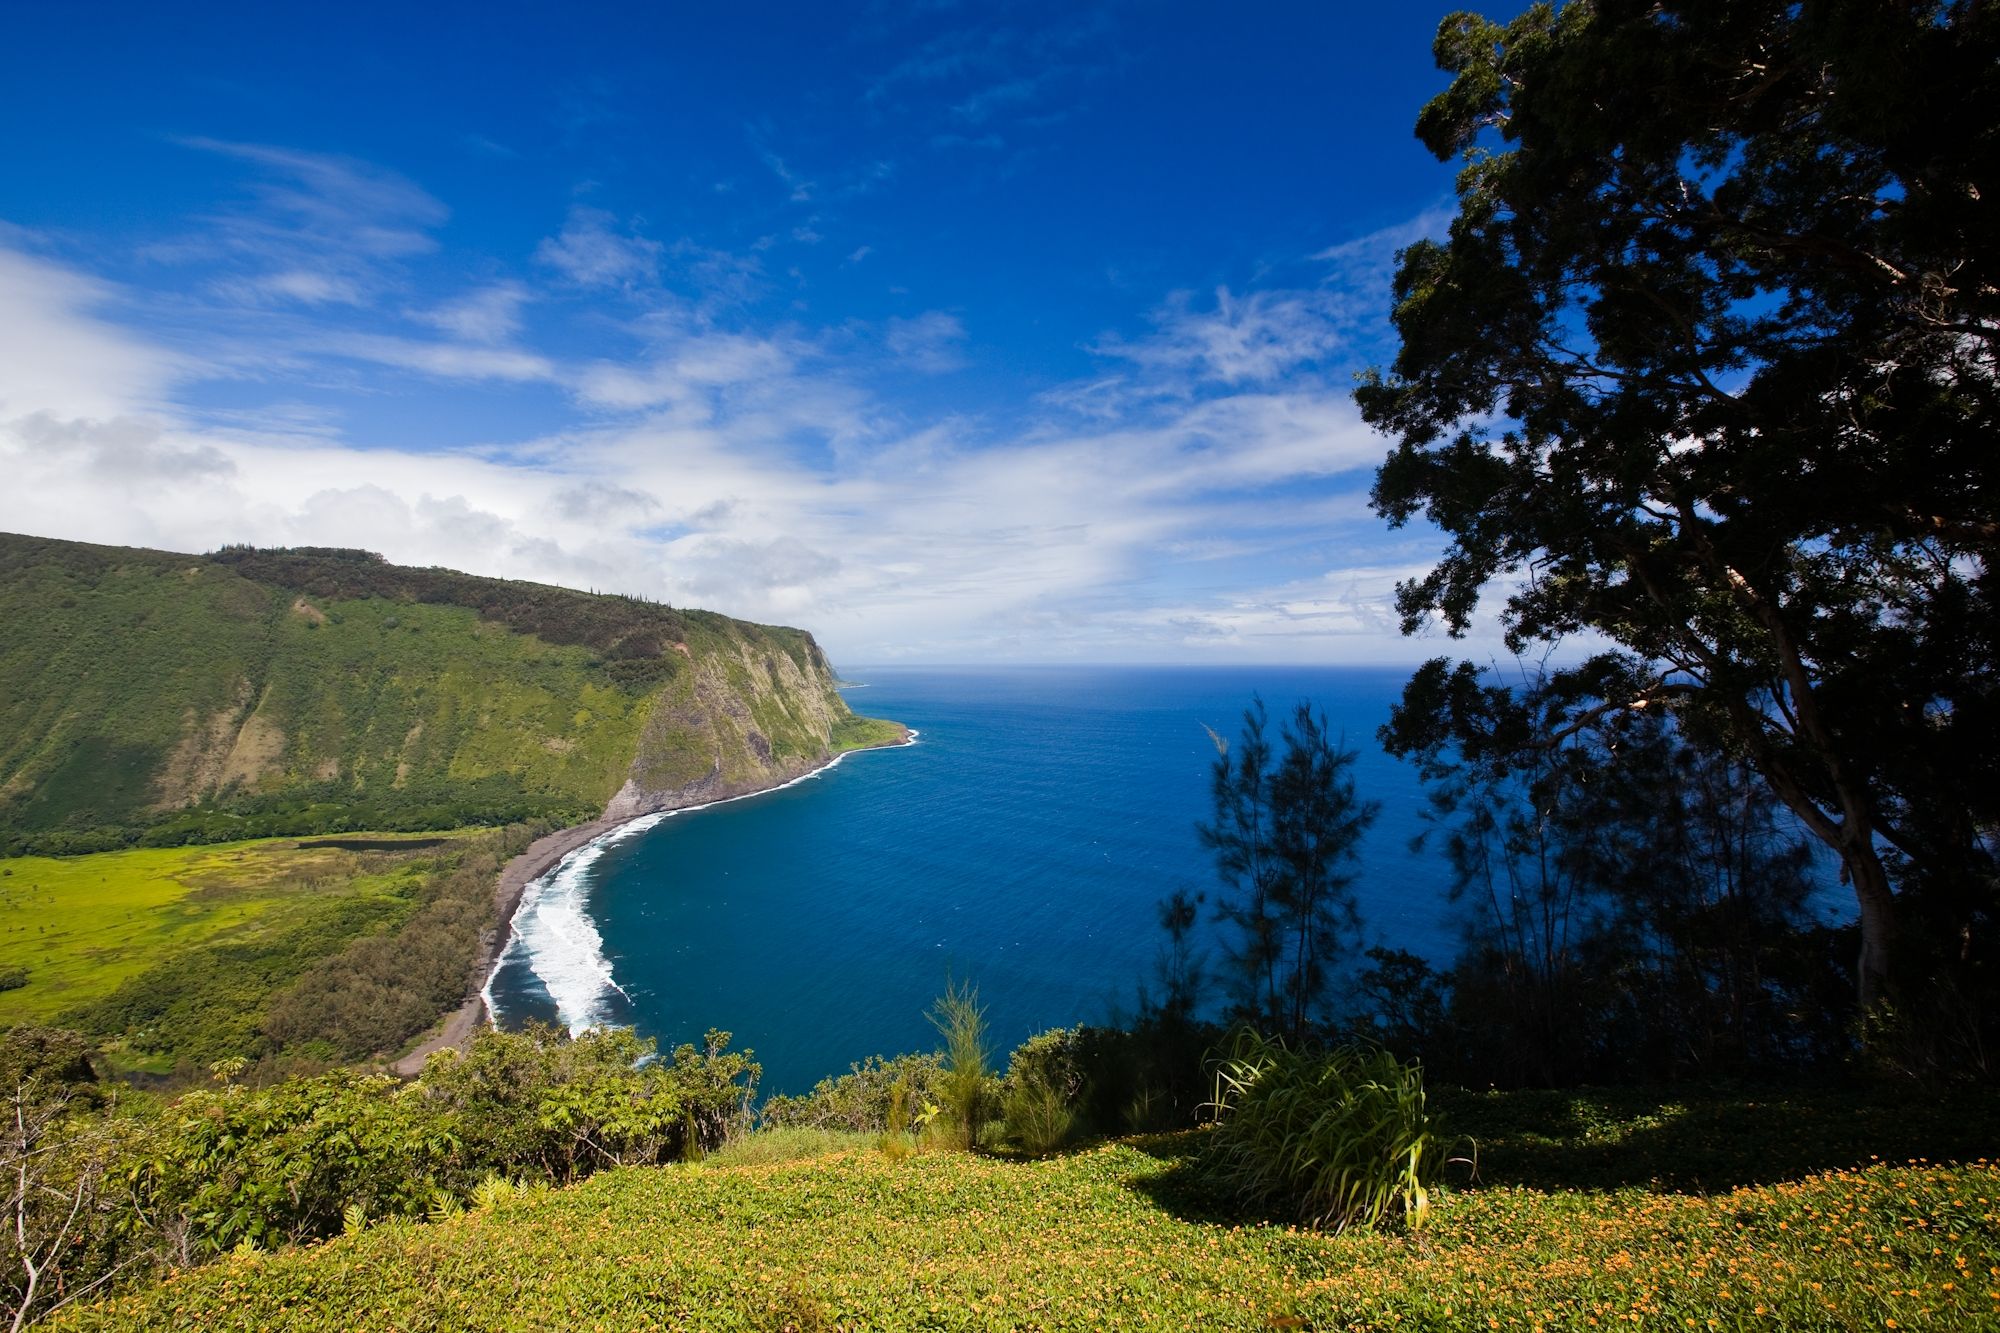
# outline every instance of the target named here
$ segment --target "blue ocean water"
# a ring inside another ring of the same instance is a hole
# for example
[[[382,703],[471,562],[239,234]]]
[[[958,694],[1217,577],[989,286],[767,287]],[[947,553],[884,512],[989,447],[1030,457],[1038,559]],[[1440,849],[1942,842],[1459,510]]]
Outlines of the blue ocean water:
[[[865,1056],[933,1047],[924,1012],[951,977],[977,984],[999,1051],[1046,1027],[1128,1014],[1162,944],[1153,905],[1177,887],[1213,893],[1214,873],[1194,828],[1209,812],[1209,770],[1216,754],[1204,725],[1233,738],[1252,693],[1261,693],[1276,722],[1297,700],[1311,699],[1358,752],[1357,784],[1382,810],[1363,847],[1358,893],[1367,943],[1387,943],[1447,960],[1457,946],[1442,857],[1410,850],[1424,803],[1414,771],[1380,751],[1373,738],[1407,676],[1406,669],[1102,668],[938,669],[880,668],[846,673],[863,684],[846,695],[857,712],[901,720],[921,733],[915,746],[862,753],[787,789],[647,822],[573,859],[537,889],[490,989],[501,1021],[627,1022],[669,1046],[719,1026],[758,1052],[768,1091],[797,1091]]]

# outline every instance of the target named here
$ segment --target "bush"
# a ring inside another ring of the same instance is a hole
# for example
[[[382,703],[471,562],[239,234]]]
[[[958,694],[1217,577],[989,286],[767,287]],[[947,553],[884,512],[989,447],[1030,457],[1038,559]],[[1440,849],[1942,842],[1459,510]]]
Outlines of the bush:
[[[850,1066],[850,1073],[821,1080],[809,1094],[770,1097],[761,1109],[761,1124],[767,1128],[807,1128],[849,1131],[859,1133],[883,1133],[892,1129],[892,1110],[900,1087],[904,1103],[905,1129],[924,1104],[938,1101],[943,1074],[940,1056],[926,1053],[885,1059],[878,1055]]]
[[[1028,1152],[1040,1155],[1056,1150],[1067,1141],[1077,1121],[1076,1108],[1085,1082],[1080,1061],[1082,1029],[1053,1029],[1030,1038],[1012,1053],[1001,1094],[1001,1112],[1010,1137]]]
[[[1315,1055],[1244,1029],[1218,1065],[1214,1106],[1218,1127],[1206,1145],[1204,1169],[1212,1180],[1252,1208],[1286,1214],[1306,1225],[1341,1230],[1401,1220],[1415,1231],[1428,1216],[1430,1192],[1444,1164],[1438,1130],[1427,1111],[1420,1065],[1402,1063],[1385,1050],[1354,1045]]]
[[[666,1059],[628,1030],[595,1032],[573,1039],[553,1028],[479,1034],[467,1050],[435,1058],[415,1083],[346,1071],[254,1087],[235,1081],[248,1064],[240,1058],[217,1062],[217,1084],[159,1107],[143,1094],[127,1094],[107,1113],[98,1113],[86,1046],[75,1033],[17,1027],[0,1041],[0,1073],[12,1080],[18,1133],[0,1136],[0,1203],[13,1186],[28,1241],[0,1251],[0,1318],[25,1306],[47,1309],[51,1290],[88,1290],[118,1273],[136,1276],[200,1262],[243,1245],[261,1248],[334,1236],[379,1219],[441,1217],[505,1191],[494,1182],[561,1185],[613,1166],[663,1163],[718,1146],[742,1131],[758,1068],[745,1053],[727,1052],[728,1033],[710,1032],[704,1049],[682,1044]]]

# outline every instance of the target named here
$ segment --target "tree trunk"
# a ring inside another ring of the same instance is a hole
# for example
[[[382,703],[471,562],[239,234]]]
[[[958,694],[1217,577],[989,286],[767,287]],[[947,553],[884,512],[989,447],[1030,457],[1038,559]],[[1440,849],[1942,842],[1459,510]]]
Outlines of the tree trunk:
[[[1894,930],[1894,905],[1888,875],[1872,843],[1849,838],[1839,848],[1845,871],[1852,884],[1858,901],[1861,939],[1857,968],[1858,999],[1864,1012],[1883,997],[1889,980]]]

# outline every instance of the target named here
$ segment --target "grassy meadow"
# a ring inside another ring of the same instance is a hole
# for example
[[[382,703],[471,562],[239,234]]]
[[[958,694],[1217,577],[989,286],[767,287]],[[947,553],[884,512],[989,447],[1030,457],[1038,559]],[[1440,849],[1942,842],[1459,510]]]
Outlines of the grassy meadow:
[[[1968,1146],[1993,1140],[1990,1101],[1909,1102],[1792,1092],[1776,1102],[1716,1094],[1677,1101],[1633,1093],[1457,1096],[1451,1114],[1479,1147],[1479,1180],[1461,1166],[1424,1231],[1324,1234],[1244,1215],[1210,1193],[1194,1165],[1204,1131],[1106,1142],[1036,1161],[941,1151],[894,1161],[851,1136],[785,1133],[760,1150],[757,1136],[698,1165],[608,1171],[568,1190],[485,1190],[470,1210],[428,1223],[386,1222],[312,1248],[241,1254],[57,1321],[57,1328],[368,1329],[1507,1329],[2000,1329],[2000,1167]],[[1934,1144],[1931,1160],[1898,1151],[1915,1143]]]
[[[24,985],[0,992],[0,1027],[17,1023],[80,1023],[111,1039],[113,1059],[122,1067],[154,1070],[172,1063],[173,1051],[118,1028],[112,1009],[123,992],[184,990],[190,978],[219,986],[234,973],[260,991],[273,989],[359,934],[392,928],[406,916],[434,865],[466,834],[376,835],[344,847],[338,839],[270,839],[185,848],[135,849],[64,858],[22,857],[0,860],[0,957],[26,974]]]
[[[270,839],[187,848],[127,850],[67,858],[23,857],[0,861],[0,951],[29,973],[27,986],[0,993],[0,1024],[49,1021],[68,1010],[103,997],[168,956],[201,945],[271,939],[330,901],[348,897],[404,902],[412,878],[444,835],[372,836],[381,850],[302,845],[316,840]],[[396,840],[413,844],[408,853],[386,850]]]

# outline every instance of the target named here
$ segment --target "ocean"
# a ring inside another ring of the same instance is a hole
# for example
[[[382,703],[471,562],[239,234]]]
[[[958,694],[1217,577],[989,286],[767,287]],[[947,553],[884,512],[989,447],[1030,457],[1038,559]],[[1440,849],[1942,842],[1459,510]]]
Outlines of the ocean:
[[[1154,904],[1177,888],[1207,894],[1211,913],[1217,880],[1194,829],[1209,813],[1213,746],[1205,726],[1233,739],[1253,694],[1261,693],[1276,725],[1298,700],[1311,700],[1358,753],[1357,786],[1382,809],[1362,848],[1357,892],[1365,944],[1387,944],[1448,961],[1458,943],[1442,856],[1412,851],[1425,803],[1414,770],[1380,751],[1374,737],[1408,674],[1404,668],[878,668],[849,670],[851,707],[916,728],[915,745],[856,754],[783,790],[637,822],[575,855],[530,889],[488,993],[503,1026],[544,1018],[572,1025],[629,1024],[668,1047],[721,1027],[758,1054],[766,1091],[797,1092],[867,1056],[934,1047],[925,1011],[951,979],[977,985],[998,1053],[1037,1030],[1129,1014],[1163,944]]]

